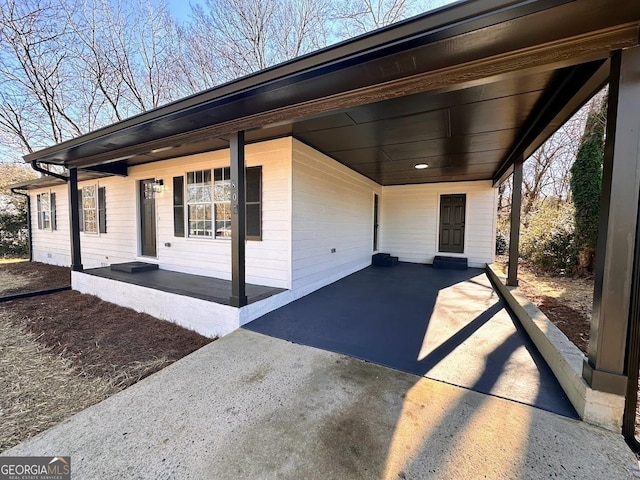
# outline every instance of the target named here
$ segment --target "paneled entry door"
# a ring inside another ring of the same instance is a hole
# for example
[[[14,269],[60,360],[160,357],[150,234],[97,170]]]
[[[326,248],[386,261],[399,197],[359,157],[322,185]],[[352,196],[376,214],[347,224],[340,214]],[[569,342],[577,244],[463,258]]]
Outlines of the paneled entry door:
[[[456,253],[464,253],[464,236],[465,220],[466,198],[466,194],[455,194],[453,195],[441,195],[440,201],[439,252]]]
[[[153,189],[154,179],[147,179],[139,181],[139,206],[141,255],[144,256],[156,257],[156,223],[155,200],[155,193]]]

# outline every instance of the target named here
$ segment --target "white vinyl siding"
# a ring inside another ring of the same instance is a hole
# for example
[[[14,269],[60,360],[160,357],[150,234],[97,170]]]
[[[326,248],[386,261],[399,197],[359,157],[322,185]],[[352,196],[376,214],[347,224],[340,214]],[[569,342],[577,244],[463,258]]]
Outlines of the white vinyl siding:
[[[33,260],[35,261],[57,265],[68,266],[70,263],[70,250],[68,220],[68,208],[67,191],[66,184],[45,189],[34,190],[30,191],[31,217],[31,227],[33,251]],[[37,200],[37,194],[50,193],[55,193],[56,199],[56,229],[52,230],[38,229]]]
[[[435,255],[439,255],[438,246],[440,196],[447,194],[466,194],[466,215],[464,249],[462,254],[442,253],[442,255],[468,258],[469,266],[480,267],[493,262],[495,249],[495,229],[497,189],[493,188],[491,181],[478,181],[474,182],[461,182],[383,187],[381,201],[380,251],[387,252],[399,257],[400,261],[419,263],[432,263]]]
[[[108,233],[92,234],[81,232],[82,263],[86,269],[139,259],[138,181],[148,178],[163,179],[164,191],[156,195],[157,232],[158,250],[156,260],[160,268],[225,279],[231,279],[231,245],[228,239],[204,238],[182,238],[174,236],[172,178],[194,171],[228,167],[230,162],[228,149],[131,167],[127,177],[106,177],[98,180],[99,187],[105,187]],[[284,138],[246,146],[246,166],[262,166],[262,241],[247,241],[246,252],[246,281],[251,283],[284,288],[290,288],[291,193],[291,138]],[[57,232],[43,231],[41,235],[34,234],[34,260],[63,265],[70,265],[68,204],[66,185],[51,190],[58,192],[58,212]],[[35,212],[35,195],[44,191],[32,190],[32,204]],[[79,187],[96,184],[96,180],[79,183]],[[35,213],[33,217],[34,230],[38,231]]]
[[[380,194],[381,189],[379,185],[299,141],[293,140],[293,182],[292,186],[293,204],[292,234],[293,289],[317,287],[331,282],[369,265],[373,251],[373,215],[374,193]]]
[[[374,194],[379,194],[379,251],[389,253],[407,262],[431,263],[438,249],[439,196],[445,194],[466,194],[465,253],[457,255],[467,257],[471,266],[479,267],[494,260],[497,191],[489,181],[397,186],[383,187],[295,139],[283,138],[246,146],[247,167],[261,166],[261,210],[262,240],[246,242],[246,280],[250,283],[293,289],[297,297],[369,265],[373,251],[373,214]],[[231,244],[228,239],[211,237],[199,238],[174,236],[173,178],[197,171],[227,168],[229,164],[229,150],[222,150],[132,167],[127,177],[108,177],[80,183],[79,187],[95,185],[105,189],[107,233],[81,233],[82,262],[86,269],[141,259],[156,262],[164,269],[225,279],[231,279]],[[34,260],[63,265],[70,264],[68,201],[66,185],[31,191]],[[157,259],[139,258],[138,181],[149,178],[163,179],[164,190],[156,195]],[[36,195],[48,191],[57,194],[57,230],[37,230]]]

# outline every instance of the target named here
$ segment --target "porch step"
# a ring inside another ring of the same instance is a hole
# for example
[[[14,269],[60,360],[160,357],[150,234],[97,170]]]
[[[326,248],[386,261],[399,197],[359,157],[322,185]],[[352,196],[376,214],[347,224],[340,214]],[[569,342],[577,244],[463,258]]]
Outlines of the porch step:
[[[377,266],[394,266],[398,264],[398,257],[394,257],[387,253],[377,253],[372,256],[372,265]]]
[[[129,273],[136,273],[154,270],[158,270],[158,265],[142,262],[136,261],[138,262],[130,262],[118,264],[112,264],[110,267],[111,270]]]
[[[445,269],[468,270],[468,259],[466,258],[455,257],[439,256],[435,256],[433,262],[432,266],[435,268]]]

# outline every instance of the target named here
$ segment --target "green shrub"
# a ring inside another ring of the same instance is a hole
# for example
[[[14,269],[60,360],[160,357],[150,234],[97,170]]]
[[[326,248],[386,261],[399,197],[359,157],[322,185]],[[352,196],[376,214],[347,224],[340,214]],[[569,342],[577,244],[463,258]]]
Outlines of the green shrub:
[[[0,257],[23,257],[28,255],[28,234],[26,222],[26,212],[22,211],[18,213],[5,211],[0,213]]]
[[[521,227],[520,250],[520,257],[534,266],[542,270],[555,273],[564,273],[572,267],[575,261],[574,230],[574,213],[572,204],[551,199],[536,201],[526,224]]]

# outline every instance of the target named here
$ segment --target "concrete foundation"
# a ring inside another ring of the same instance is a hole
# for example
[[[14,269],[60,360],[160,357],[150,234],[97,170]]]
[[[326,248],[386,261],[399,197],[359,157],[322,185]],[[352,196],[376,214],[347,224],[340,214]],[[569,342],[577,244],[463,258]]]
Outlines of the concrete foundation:
[[[585,356],[546,316],[515,287],[506,287],[504,277],[495,266],[489,265],[487,269],[487,273],[497,289],[515,314],[553,372],[579,415],[584,421],[618,433],[621,432],[623,413],[625,400],[623,396],[598,391],[591,389],[582,376],[582,367]]]

